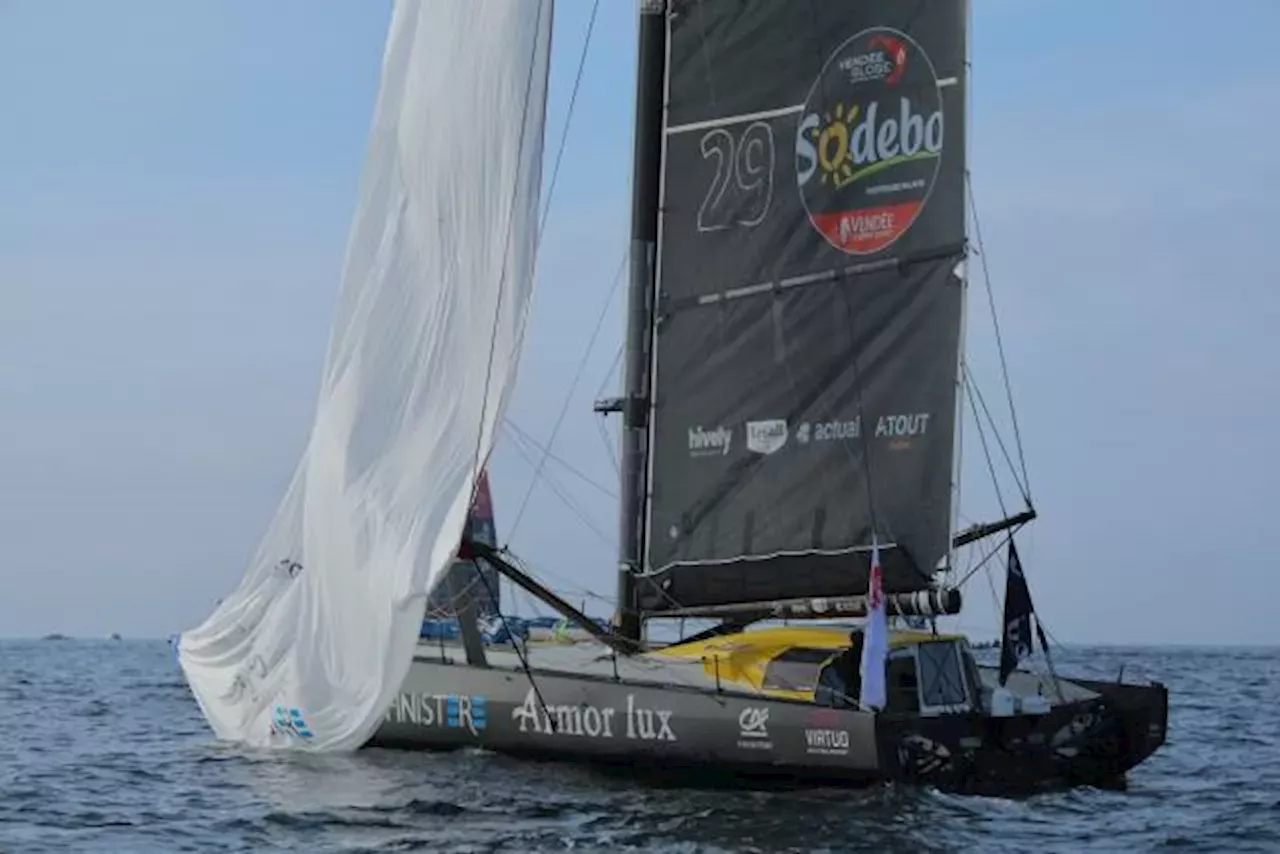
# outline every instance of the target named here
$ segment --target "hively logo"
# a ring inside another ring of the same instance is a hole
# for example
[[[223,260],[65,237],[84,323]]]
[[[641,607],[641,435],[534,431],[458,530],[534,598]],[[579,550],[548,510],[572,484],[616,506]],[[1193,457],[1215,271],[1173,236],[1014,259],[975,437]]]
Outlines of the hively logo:
[[[727,455],[731,449],[732,431],[722,426],[710,431],[706,430],[700,425],[688,429],[688,445],[690,456],[694,457],[716,455]]]
[[[821,729],[805,729],[806,751],[811,754],[844,756],[848,754],[850,745],[850,739],[848,731],[840,729]]]
[[[771,749],[772,745],[767,727],[769,716],[769,709],[760,707],[745,707],[738,716],[739,730],[738,746],[747,749]]]
[[[788,433],[787,421],[783,419],[771,419],[758,421],[747,422],[746,427],[747,438],[746,443],[747,449],[752,452],[766,455],[774,453],[784,447],[787,441]]]

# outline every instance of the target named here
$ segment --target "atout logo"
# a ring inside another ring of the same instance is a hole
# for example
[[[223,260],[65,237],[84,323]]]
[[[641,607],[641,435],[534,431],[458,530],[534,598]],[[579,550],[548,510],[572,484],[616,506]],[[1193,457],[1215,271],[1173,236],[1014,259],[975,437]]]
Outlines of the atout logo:
[[[829,56],[806,100],[796,137],[796,167],[799,192],[811,223],[833,247],[849,255],[871,255],[893,244],[909,230],[925,206],[936,177],[944,145],[944,118],[936,74],[926,53],[909,35],[887,27],[866,29],[846,41]]]

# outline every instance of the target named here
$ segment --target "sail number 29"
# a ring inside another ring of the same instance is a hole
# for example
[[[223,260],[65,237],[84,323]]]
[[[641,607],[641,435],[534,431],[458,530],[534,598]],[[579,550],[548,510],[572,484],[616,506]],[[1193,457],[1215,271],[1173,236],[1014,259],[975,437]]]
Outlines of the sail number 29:
[[[725,128],[714,128],[702,136],[699,147],[704,160],[716,159],[715,174],[698,212],[697,227],[700,232],[717,231],[737,226],[754,227],[766,217],[772,198],[774,169],[776,156],[773,132],[769,124],[757,120],[737,135]]]

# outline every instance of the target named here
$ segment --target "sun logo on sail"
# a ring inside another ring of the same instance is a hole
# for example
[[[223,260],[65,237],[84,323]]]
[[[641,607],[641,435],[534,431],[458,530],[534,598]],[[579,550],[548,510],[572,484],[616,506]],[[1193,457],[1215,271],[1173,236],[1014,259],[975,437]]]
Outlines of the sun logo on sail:
[[[823,185],[830,183],[836,188],[844,187],[855,179],[855,165],[850,144],[852,130],[862,109],[857,104],[847,110],[842,102],[838,102],[833,111],[824,114],[823,123],[816,131],[819,164],[822,171],[820,180]]]

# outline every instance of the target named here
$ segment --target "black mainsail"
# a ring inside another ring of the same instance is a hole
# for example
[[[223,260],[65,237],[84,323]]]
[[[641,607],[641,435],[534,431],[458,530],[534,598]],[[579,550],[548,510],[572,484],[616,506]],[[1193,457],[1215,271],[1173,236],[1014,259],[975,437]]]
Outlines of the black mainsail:
[[[664,137],[657,255],[653,286],[648,492],[643,563],[630,605],[645,617],[739,603],[865,594],[872,534],[881,542],[886,592],[924,591],[950,548],[958,364],[963,308],[966,6],[963,0],[826,2],[783,0],[671,0],[667,5]]]

